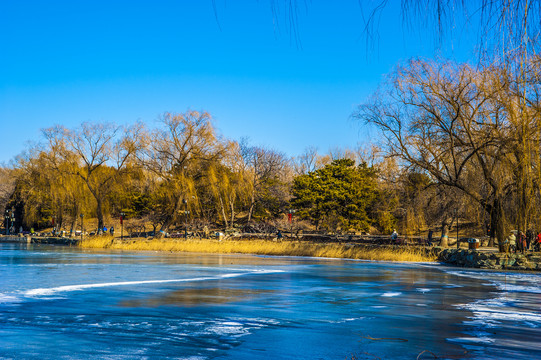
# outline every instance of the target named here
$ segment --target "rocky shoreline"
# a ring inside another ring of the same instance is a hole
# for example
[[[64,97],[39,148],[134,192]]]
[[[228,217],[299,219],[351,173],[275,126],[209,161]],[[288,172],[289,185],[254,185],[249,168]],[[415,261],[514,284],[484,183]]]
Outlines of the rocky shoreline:
[[[541,271],[541,254],[537,253],[528,253],[524,254],[518,253],[504,253],[462,249],[455,249],[436,247],[433,250],[439,261],[451,265],[470,268],[475,268],[501,270],[539,271]]]

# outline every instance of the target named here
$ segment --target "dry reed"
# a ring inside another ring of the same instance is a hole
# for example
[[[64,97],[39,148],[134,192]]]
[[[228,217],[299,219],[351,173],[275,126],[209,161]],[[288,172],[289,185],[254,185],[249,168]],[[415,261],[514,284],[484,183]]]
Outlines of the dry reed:
[[[232,254],[236,253],[264,255],[287,256],[296,256],[338,258],[407,262],[419,262],[436,261],[435,256],[429,254],[421,248],[388,246],[370,246],[333,243],[314,243],[299,241],[278,241],[254,239],[240,240],[225,240],[221,241],[209,239],[194,240],[174,239],[129,239],[122,241],[106,236],[86,239],[79,244],[82,248],[117,249],[123,250],[146,251],[189,252]]]

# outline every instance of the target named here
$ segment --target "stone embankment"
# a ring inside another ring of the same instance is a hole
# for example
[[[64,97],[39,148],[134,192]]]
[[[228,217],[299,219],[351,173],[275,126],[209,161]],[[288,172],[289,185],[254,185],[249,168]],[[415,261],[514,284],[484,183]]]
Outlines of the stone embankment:
[[[433,249],[439,260],[447,264],[464,267],[501,270],[502,269],[509,270],[532,271],[541,271],[541,253],[528,253],[524,254],[518,253],[504,253],[473,250],[441,248],[437,247]]]
[[[67,245],[69,246],[77,244],[79,240],[78,239],[62,237],[42,237],[32,236],[27,235],[27,236],[0,236],[0,242],[21,243],[44,244]]]

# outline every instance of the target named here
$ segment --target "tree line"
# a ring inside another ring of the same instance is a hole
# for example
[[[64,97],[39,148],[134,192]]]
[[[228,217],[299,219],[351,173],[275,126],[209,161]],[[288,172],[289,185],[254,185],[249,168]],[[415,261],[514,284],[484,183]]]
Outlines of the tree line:
[[[378,147],[351,149],[334,149],[325,154],[319,154],[316,148],[308,148],[302,155],[292,158],[276,150],[250,144],[248,140],[235,141],[217,134],[210,114],[196,111],[163,114],[157,128],[149,129],[143,123],[123,127],[101,123],[84,123],[72,130],[60,125],[44,129],[41,145],[28,149],[11,168],[1,168],[2,183],[0,198],[7,209],[14,209],[21,226],[49,227],[54,217],[57,227],[74,228],[81,213],[96,220],[96,228],[102,228],[106,220],[123,214],[163,231],[181,227],[187,219],[193,228],[208,225],[224,228],[233,228],[262,222],[287,225],[288,214],[293,212],[298,226],[335,233],[357,231],[388,233],[397,227],[404,235],[418,235],[430,228],[446,235],[458,222],[469,225],[475,235],[489,234],[501,244],[510,230],[540,229],[541,199],[540,130],[540,58],[531,56],[512,62],[473,65],[442,60],[413,59],[397,66],[375,94],[357,108],[352,117],[378,131]]]
[[[72,129],[59,125],[42,130],[42,141],[17,158],[15,165],[1,170],[11,175],[10,190],[3,195],[5,209],[16,211],[16,227],[41,229],[54,226],[58,229],[73,230],[78,227],[81,216],[95,219],[95,229],[102,229],[107,223],[123,214],[133,222],[152,226],[154,231],[182,228],[187,219],[194,230],[205,226],[229,229],[263,222],[278,225],[292,212],[299,227],[303,220],[308,228],[331,231],[369,231],[371,227],[382,227],[370,210],[379,191],[375,168],[368,166],[357,150],[334,150],[322,156],[313,147],[295,159],[275,150],[250,144],[248,140],[234,141],[217,134],[210,114],[206,112],[188,111],[180,114],[166,113],[159,119],[159,126],[151,129],[140,123],[124,126],[111,124],[86,122]],[[380,231],[387,231],[388,223]]]
[[[437,205],[460,212],[473,207],[486,223],[493,240],[495,236],[501,245],[510,230],[524,231],[540,229],[541,202],[540,193],[541,86],[540,57],[518,57],[498,63],[473,65],[441,61],[412,60],[397,67],[373,98],[360,106],[354,116],[376,127],[386,141],[386,155],[396,157],[404,166],[428,177],[428,183],[434,185],[441,194]],[[449,217],[442,217],[443,229],[449,225]]]

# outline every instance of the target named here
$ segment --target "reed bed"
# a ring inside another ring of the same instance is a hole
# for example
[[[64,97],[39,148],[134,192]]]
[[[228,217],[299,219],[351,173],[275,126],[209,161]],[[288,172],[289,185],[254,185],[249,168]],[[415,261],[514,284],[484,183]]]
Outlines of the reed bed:
[[[431,255],[422,248],[416,247],[370,246],[334,243],[315,243],[299,241],[277,241],[256,239],[234,240],[222,240],[206,239],[196,240],[190,239],[186,240],[182,239],[129,239],[122,241],[107,236],[84,239],[79,246],[86,248],[113,249],[136,251],[196,252],[198,253],[249,254],[283,256],[297,256],[356,259],[405,262],[428,262],[436,260],[435,256]]]

